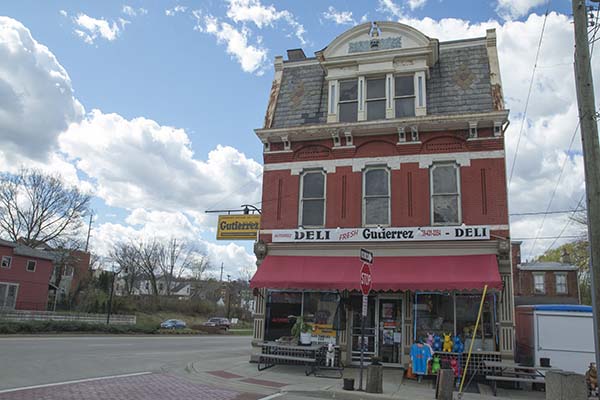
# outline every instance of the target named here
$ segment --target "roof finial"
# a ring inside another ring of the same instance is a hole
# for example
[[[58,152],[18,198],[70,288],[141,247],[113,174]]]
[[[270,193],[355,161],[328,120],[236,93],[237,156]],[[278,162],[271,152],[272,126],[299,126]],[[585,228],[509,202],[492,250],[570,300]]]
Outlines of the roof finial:
[[[369,35],[373,38],[379,38],[379,37],[381,34],[381,29],[378,27],[377,22],[373,21],[371,25],[371,30],[370,28]]]

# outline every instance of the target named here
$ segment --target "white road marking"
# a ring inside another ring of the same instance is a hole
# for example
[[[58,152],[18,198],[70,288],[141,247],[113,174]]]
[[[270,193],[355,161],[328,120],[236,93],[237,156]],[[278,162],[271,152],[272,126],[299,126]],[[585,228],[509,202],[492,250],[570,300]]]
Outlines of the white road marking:
[[[129,374],[115,375],[83,379],[75,380],[46,384],[30,386],[22,387],[0,390],[0,394],[19,391],[30,389],[44,388],[49,387],[71,384],[78,383],[94,381],[116,378],[137,376],[150,374],[153,372],[145,371],[146,372],[131,373]]]
[[[281,393],[276,393],[271,395],[270,395],[266,397],[261,398],[258,400],[268,400],[283,396],[285,394]]]

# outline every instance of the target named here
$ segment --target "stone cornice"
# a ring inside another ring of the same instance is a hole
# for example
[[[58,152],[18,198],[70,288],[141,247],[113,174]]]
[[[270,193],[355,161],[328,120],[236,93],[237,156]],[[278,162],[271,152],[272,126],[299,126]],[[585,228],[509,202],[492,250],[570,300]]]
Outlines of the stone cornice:
[[[344,131],[351,130],[354,137],[363,136],[379,135],[389,133],[397,133],[398,128],[404,127],[415,126],[422,132],[450,130],[468,129],[470,122],[477,121],[479,128],[493,127],[498,122],[505,124],[508,120],[509,110],[503,110],[484,113],[449,115],[430,115],[410,118],[373,121],[365,121],[349,123],[334,123],[307,125],[285,128],[267,129],[263,128],[255,129],[255,132],[261,141],[280,142],[282,136],[287,136],[290,141],[302,141],[324,139],[330,139],[332,134],[337,133],[343,135]]]

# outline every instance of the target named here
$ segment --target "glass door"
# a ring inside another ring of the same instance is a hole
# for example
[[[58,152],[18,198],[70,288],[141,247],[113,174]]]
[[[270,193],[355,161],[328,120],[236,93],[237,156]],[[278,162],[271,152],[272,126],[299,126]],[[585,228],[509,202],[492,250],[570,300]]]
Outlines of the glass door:
[[[378,352],[381,362],[393,364],[397,364],[402,362],[402,328],[403,324],[402,311],[402,300],[398,298],[379,298],[378,328],[378,339],[379,347]]]
[[[370,296],[368,299],[368,305],[367,316],[365,322],[365,337],[363,345],[364,348],[365,362],[370,362],[371,357],[377,353],[379,336],[377,334],[376,313],[377,309],[376,304],[376,297]],[[351,296],[352,322],[352,362],[360,362],[360,357],[362,305],[362,296]]]

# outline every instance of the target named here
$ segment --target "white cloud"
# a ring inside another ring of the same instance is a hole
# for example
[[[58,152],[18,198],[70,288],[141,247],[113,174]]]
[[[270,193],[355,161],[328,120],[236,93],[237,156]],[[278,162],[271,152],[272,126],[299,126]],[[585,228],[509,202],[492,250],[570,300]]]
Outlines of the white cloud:
[[[378,0],[378,8],[377,10],[384,13],[390,14],[395,17],[399,18],[404,17],[404,14],[400,6],[396,4],[393,0]]]
[[[287,10],[278,10],[272,5],[266,6],[261,4],[260,0],[227,0],[229,4],[227,12],[227,16],[235,22],[252,22],[260,29],[267,26],[273,27],[274,22],[281,20],[285,21],[294,31],[295,35],[302,45],[307,43],[304,37],[306,32],[302,24],[298,22],[292,13]]]
[[[60,64],[48,48],[37,42],[31,35],[30,31],[19,22],[8,17],[0,17],[0,82],[0,153],[5,161],[16,162],[21,157],[42,162],[47,161],[49,152],[58,147],[57,137],[70,123],[79,121],[84,113],[83,107],[75,98],[68,73]]]
[[[232,193],[226,200],[234,207],[247,201],[259,199],[262,166],[232,147],[219,146],[209,153],[206,162],[196,159],[190,145],[190,140],[184,130],[162,125],[143,117],[127,120],[117,114],[104,114],[98,110],[93,110],[81,123],[73,124],[60,138],[61,149],[77,167],[96,183],[96,195],[103,199],[108,205],[130,209],[137,208],[172,211],[203,211],[213,203]]]
[[[332,21],[338,25],[355,25],[356,21],[353,18],[353,13],[350,11],[337,11],[333,6],[329,6],[327,11],[323,12],[323,17],[328,20]]]
[[[123,5],[122,10],[123,13],[131,17],[135,17],[139,15],[144,15],[148,13],[148,10],[144,8],[140,8],[136,9],[128,5]]]
[[[109,41],[113,41],[121,34],[124,27],[129,21],[120,18],[116,21],[108,22],[110,21],[100,18],[101,19],[94,18],[82,13],[80,13],[73,21],[80,29],[74,29],[75,34],[88,44],[93,44],[98,37],[102,38]]]
[[[187,8],[186,6],[178,5],[177,5],[172,8],[168,9],[165,10],[165,15],[168,16],[173,16],[177,14],[178,13],[182,13],[186,12]]]
[[[259,45],[255,46],[248,43],[250,35],[250,31],[244,27],[238,30],[229,23],[219,21],[217,18],[209,15],[204,17],[201,23],[198,24],[196,28],[201,31],[215,36],[218,43],[226,44],[226,51],[239,62],[242,68],[245,72],[254,73],[261,76],[264,73],[265,63],[267,59],[267,49]]]
[[[68,14],[67,13],[65,10],[60,10],[59,12],[61,16],[66,17],[67,17]]]
[[[427,0],[408,0],[408,4],[411,10],[414,10],[422,7],[426,4]]]
[[[550,0],[497,0],[496,12],[505,20],[510,20],[519,18],[526,15],[532,9],[545,3]]]

